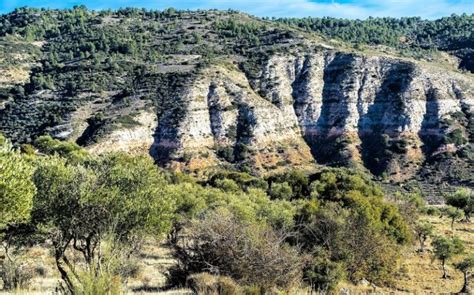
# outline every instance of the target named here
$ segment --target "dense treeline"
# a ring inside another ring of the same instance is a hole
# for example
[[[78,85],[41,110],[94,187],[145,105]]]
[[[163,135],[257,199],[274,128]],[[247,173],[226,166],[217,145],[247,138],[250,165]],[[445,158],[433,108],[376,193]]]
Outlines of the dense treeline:
[[[309,31],[314,31],[326,36],[355,44],[384,45],[392,47],[414,51],[421,49],[428,50],[440,50],[453,52],[463,59],[461,66],[470,70],[474,70],[472,59],[474,51],[474,36],[473,32],[474,22],[474,15],[463,14],[461,15],[453,15],[449,17],[444,17],[433,21],[421,19],[420,17],[405,17],[400,19],[387,17],[381,18],[374,18],[370,17],[365,20],[358,20],[340,19],[327,17],[321,18],[286,18],[278,19],[277,21],[302,28]]]
[[[474,15],[463,14],[444,17],[433,21],[421,19],[420,17],[407,17],[398,19],[389,17],[381,18],[374,18],[370,17],[365,20],[358,20],[340,19],[327,17],[323,18],[306,18],[300,19],[292,18],[278,19],[278,21],[293,25],[309,30],[315,31],[328,36],[355,43],[362,43],[375,45],[402,46],[418,46],[424,48],[434,48],[444,50],[453,50],[470,47],[474,46],[474,40],[472,34],[472,28],[474,25]]]

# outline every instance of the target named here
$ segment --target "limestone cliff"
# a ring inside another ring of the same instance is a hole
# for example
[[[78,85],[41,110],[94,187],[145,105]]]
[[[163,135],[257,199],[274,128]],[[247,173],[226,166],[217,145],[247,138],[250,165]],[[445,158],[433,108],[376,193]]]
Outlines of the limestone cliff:
[[[399,58],[349,53],[328,48],[314,47],[310,49],[257,56],[253,59],[238,60],[232,59],[212,63],[195,71],[178,74],[166,72],[151,76],[145,82],[147,95],[153,97],[153,105],[146,99],[123,98],[120,92],[103,93],[99,97],[92,94],[82,94],[81,106],[65,113],[60,122],[51,124],[46,130],[55,137],[74,140],[95,152],[118,150],[123,151],[149,153],[162,165],[180,169],[196,170],[220,166],[265,173],[291,168],[311,169],[317,164],[358,167],[396,181],[403,181],[414,177],[422,167],[435,164],[434,170],[443,173],[453,168],[453,163],[445,164],[446,158],[453,158],[473,175],[472,154],[474,122],[474,80],[472,75],[437,67],[429,63],[416,62]],[[39,111],[51,100],[56,108],[65,107],[71,109],[56,92],[44,91],[14,103],[4,113],[7,120],[20,113],[43,120]],[[27,121],[24,128],[13,126],[13,134],[28,134],[40,127],[34,121]],[[126,104],[117,102],[126,99]]]
[[[447,151],[453,153],[472,144],[472,115],[474,106],[472,77],[426,65],[389,57],[371,57],[327,50],[304,53],[274,55],[258,61],[259,72],[251,74],[234,64],[213,65],[201,71],[193,81],[181,91],[182,119],[170,125],[166,118],[173,115],[174,109],[166,111],[158,127],[151,153],[165,163],[179,163],[192,169],[222,163],[233,163],[240,167],[251,167],[260,171],[265,171],[287,166],[307,166],[314,163],[365,167],[376,175],[386,175],[395,180],[403,180],[411,177],[423,163],[439,153]],[[449,138],[454,132],[458,138]]]

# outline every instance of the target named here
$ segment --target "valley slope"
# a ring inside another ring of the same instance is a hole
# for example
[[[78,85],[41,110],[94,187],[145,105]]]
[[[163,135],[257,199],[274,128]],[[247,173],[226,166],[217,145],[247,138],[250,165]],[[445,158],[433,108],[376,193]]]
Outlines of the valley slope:
[[[376,48],[354,49],[350,45],[281,23],[258,19],[236,12],[207,11],[183,12],[172,10],[157,12],[134,9],[94,12],[81,7],[69,10],[48,10],[20,9],[2,17],[0,70],[8,79],[0,79],[0,130],[18,144],[31,143],[40,135],[49,134],[54,137],[74,141],[96,152],[119,150],[137,153],[149,153],[163,166],[192,171],[221,168],[238,169],[262,174],[273,173],[291,168],[314,169],[317,165],[346,166],[362,169],[381,179],[404,184],[417,179],[432,184],[473,185],[474,99],[474,79],[471,73],[458,70],[455,57],[439,52],[434,54],[437,60],[400,56],[394,51],[380,51]]]

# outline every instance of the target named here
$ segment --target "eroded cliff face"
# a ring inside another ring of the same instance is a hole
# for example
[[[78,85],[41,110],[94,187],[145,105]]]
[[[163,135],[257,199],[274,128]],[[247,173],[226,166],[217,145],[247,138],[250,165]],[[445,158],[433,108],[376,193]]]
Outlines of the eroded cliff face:
[[[151,154],[162,161],[176,167],[186,167],[193,170],[224,163],[235,165],[241,168],[252,168],[261,171],[280,168],[291,164],[297,167],[310,166],[314,163],[310,149],[302,137],[294,109],[290,101],[283,105],[276,105],[257,94],[251,87],[244,73],[232,64],[213,66],[203,71],[194,82],[183,90],[181,96],[181,101],[184,106],[182,110],[181,119],[172,124],[168,124],[170,117],[177,116],[175,107],[165,111],[163,115],[164,120],[160,122],[155,135],[155,143],[152,148]]]
[[[215,167],[231,167],[263,173],[280,171],[288,168],[311,169],[319,164],[357,167],[399,182],[411,178],[427,165],[441,173],[449,172],[453,167],[462,166],[468,175],[474,175],[473,153],[474,131],[474,80],[472,75],[441,68],[431,63],[415,62],[398,58],[347,53],[324,47],[311,47],[304,49],[298,48],[284,53],[258,55],[251,59],[226,57],[198,69],[169,67],[155,73],[146,74],[133,95],[125,96],[119,91],[95,93],[81,93],[73,100],[65,100],[58,91],[46,90],[6,103],[8,108],[4,110],[1,129],[20,142],[46,132],[58,138],[76,141],[94,152],[119,151],[150,154],[163,166],[194,171]],[[58,110],[58,118],[44,115],[48,108]],[[453,162],[446,162],[446,155],[457,160]]]
[[[354,166],[366,168],[376,175],[386,175],[395,180],[403,180],[411,177],[419,168],[421,164],[439,153],[447,151],[453,152],[472,143],[473,81],[470,76],[394,58],[384,57],[370,57],[326,50],[317,52],[271,56],[258,61],[253,67],[260,70],[252,74],[235,64],[214,65],[200,72],[194,81],[180,91],[181,113],[172,125],[166,118],[177,115],[175,107],[165,111],[155,134],[155,141],[152,147],[152,155],[173,166],[194,169],[226,163],[243,168],[250,167],[262,172],[286,167],[308,167],[316,163],[330,165]]]

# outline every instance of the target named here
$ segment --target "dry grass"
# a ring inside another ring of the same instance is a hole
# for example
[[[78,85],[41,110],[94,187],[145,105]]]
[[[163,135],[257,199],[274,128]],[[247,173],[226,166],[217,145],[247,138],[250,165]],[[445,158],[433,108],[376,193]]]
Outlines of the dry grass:
[[[405,248],[400,264],[400,269],[391,287],[364,286],[357,286],[347,283],[342,283],[339,288],[354,294],[447,294],[454,293],[460,290],[462,286],[462,274],[453,269],[451,262],[448,268],[450,278],[446,280],[441,279],[442,273],[439,262],[432,259],[432,255],[430,241],[427,242],[427,251],[423,254],[416,253],[417,245]],[[130,278],[127,285],[129,293],[144,294],[192,294],[191,290],[187,289],[162,291],[162,287],[166,284],[166,271],[176,263],[171,254],[171,249],[152,240],[146,242],[139,258],[140,271],[135,278]],[[18,294],[48,294],[52,293],[60,280],[54,265],[54,260],[47,249],[42,247],[35,247],[28,250],[27,259],[33,268],[38,270],[28,290],[21,290],[14,293]],[[456,223],[453,231],[450,226],[450,221],[446,218],[442,218],[434,216],[422,216],[421,219],[434,225],[436,234],[449,236],[455,235],[463,241],[466,247],[466,253],[474,253],[474,223]],[[289,293],[294,294],[310,294],[304,288]],[[0,294],[6,294],[0,290]]]

